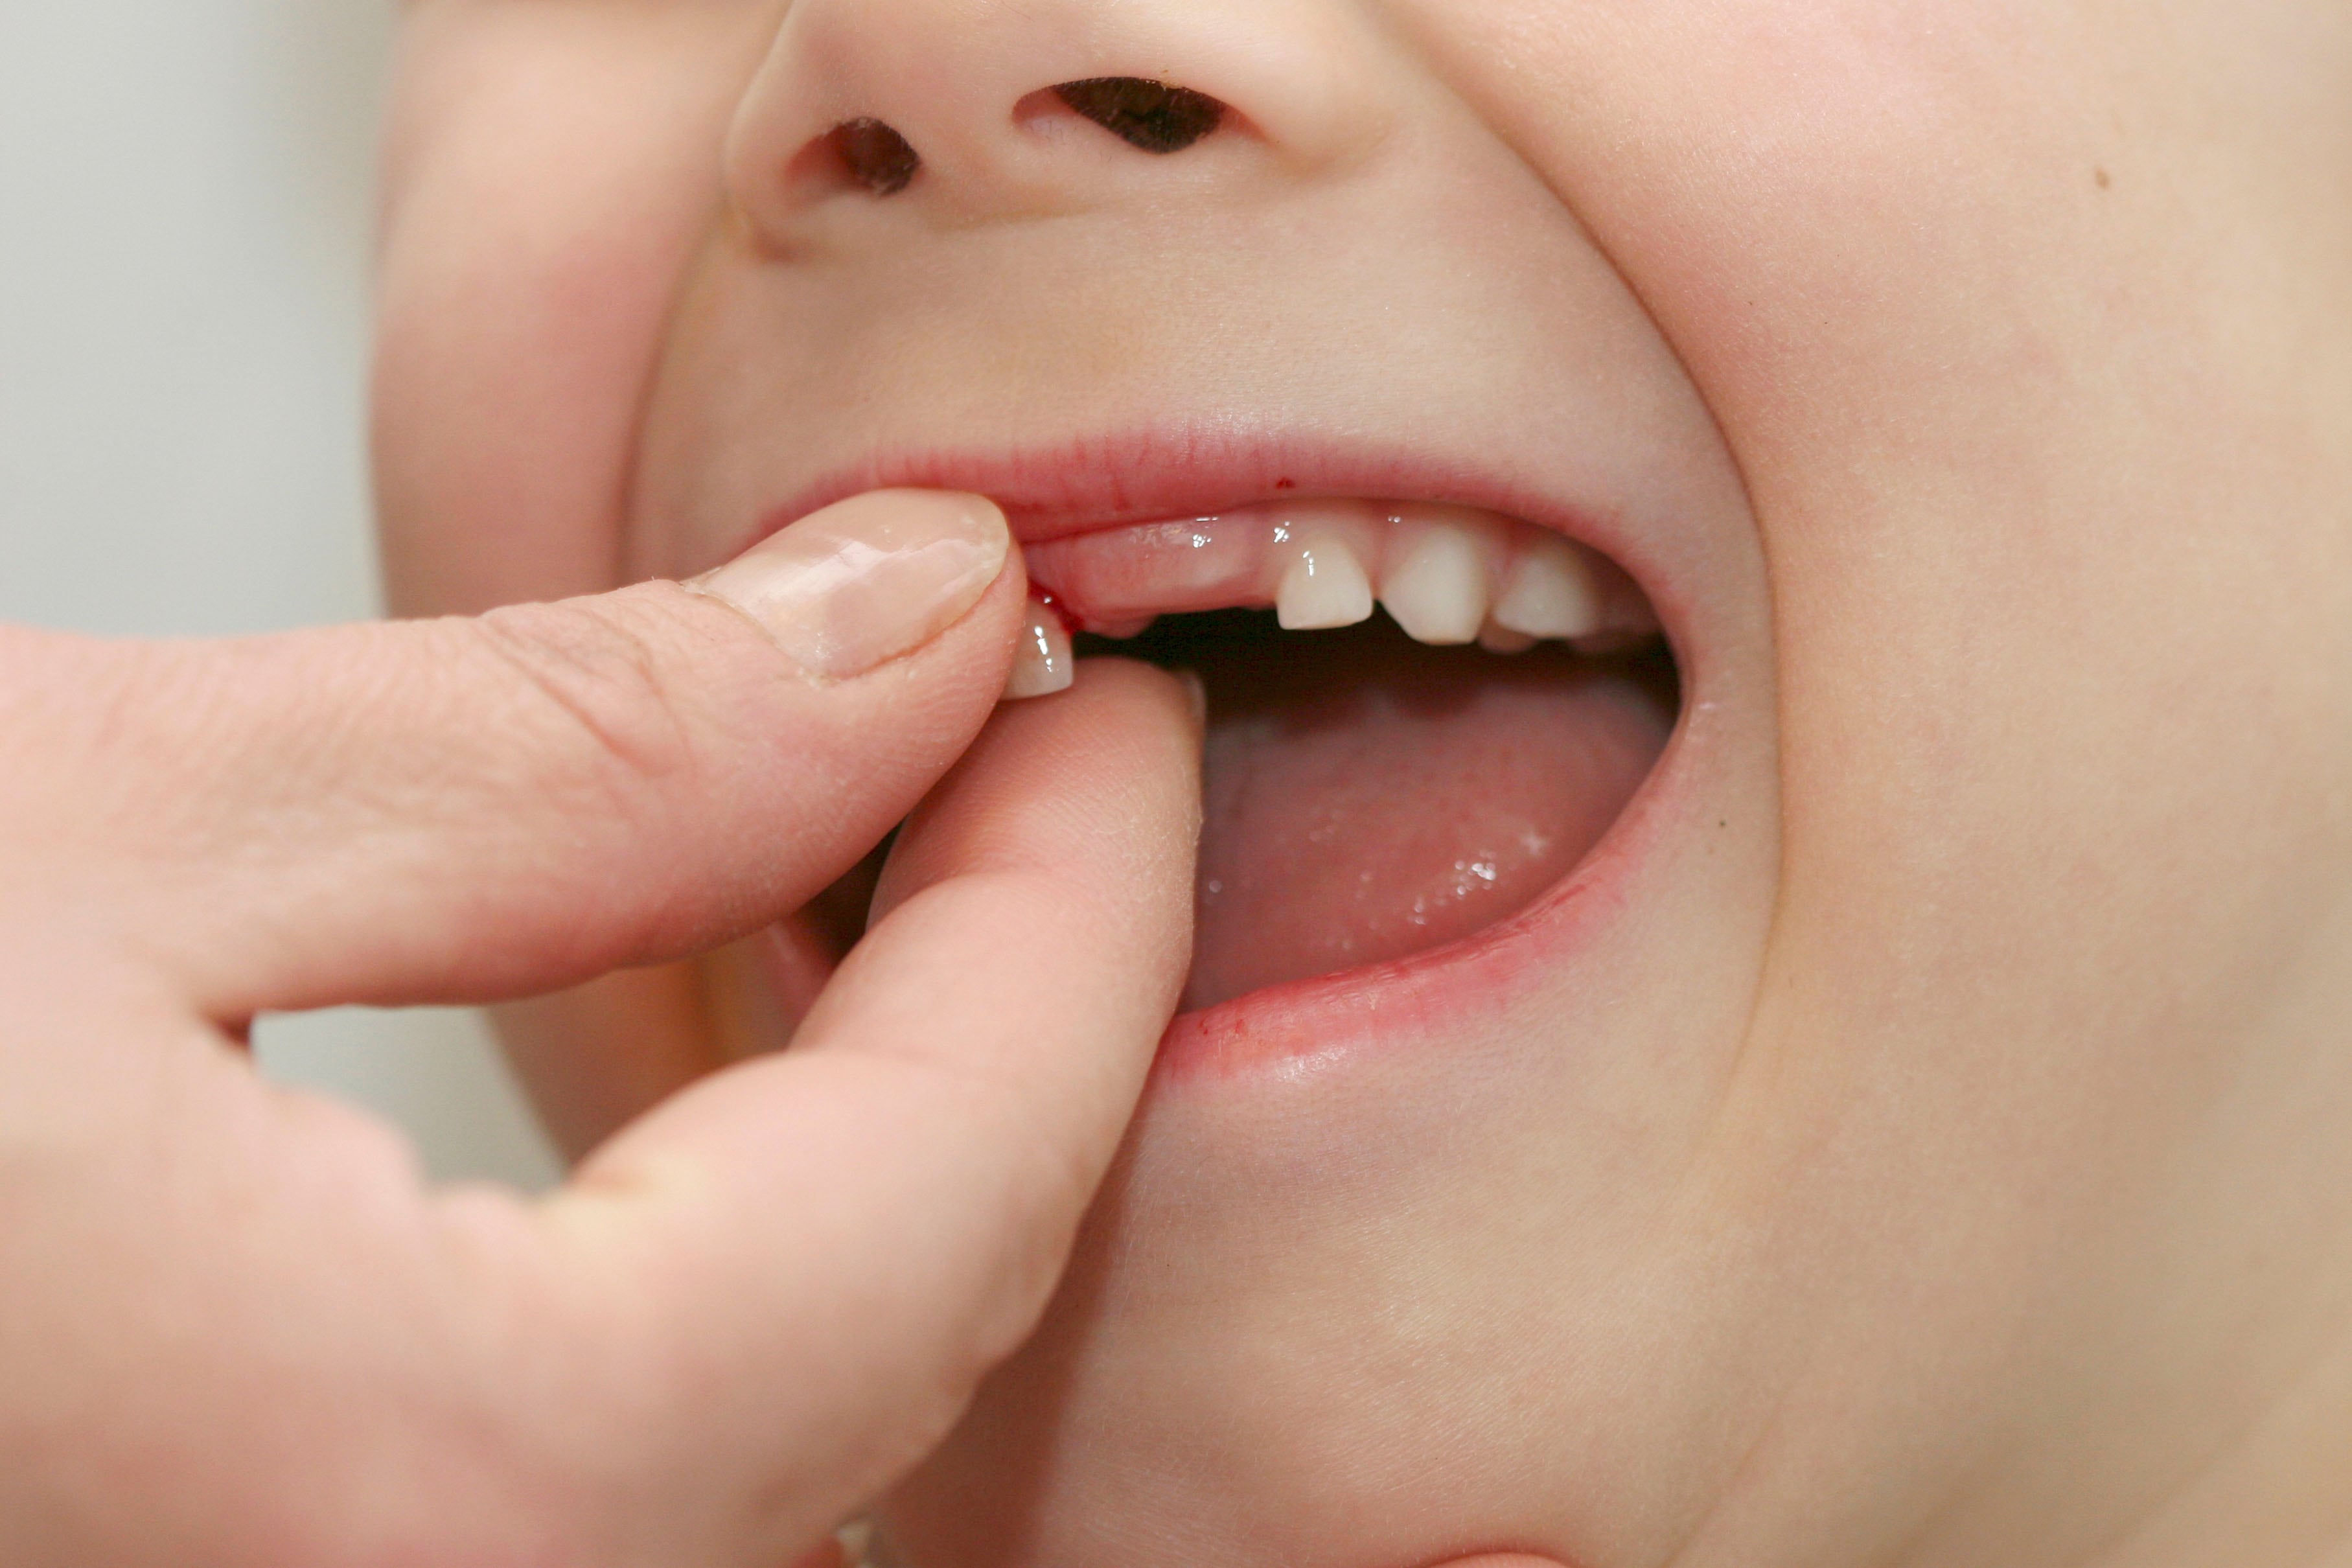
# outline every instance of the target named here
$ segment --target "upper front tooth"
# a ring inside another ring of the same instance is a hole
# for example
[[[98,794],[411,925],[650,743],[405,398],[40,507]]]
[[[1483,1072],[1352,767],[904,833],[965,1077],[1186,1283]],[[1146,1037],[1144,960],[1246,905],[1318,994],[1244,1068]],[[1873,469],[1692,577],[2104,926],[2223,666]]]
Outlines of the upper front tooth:
[[[1402,517],[1393,521],[1388,557],[1390,563],[1381,584],[1381,602],[1408,635],[1427,645],[1462,645],[1475,641],[1486,617],[1489,595],[1489,557],[1501,550],[1500,526],[1472,518],[1420,519]]]
[[[1058,612],[1033,599],[1003,696],[1007,700],[1020,700],[1048,695],[1066,689],[1074,683],[1074,659],[1070,637]]]
[[[1312,526],[1277,529],[1275,551],[1286,559],[1278,580],[1276,599],[1278,624],[1286,630],[1318,629],[1351,626],[1370,617],[1374,605],[1371,585],[1356,550],[1337,528]]]
[[[1528,541],[1494,609],[1494,622],[1510,630],[1538,638],[1570,638],[1589,636],[1601,626],[1603,612],[1601,590],[1591,564],[1573,543],[1557,535],[1543,532]]]

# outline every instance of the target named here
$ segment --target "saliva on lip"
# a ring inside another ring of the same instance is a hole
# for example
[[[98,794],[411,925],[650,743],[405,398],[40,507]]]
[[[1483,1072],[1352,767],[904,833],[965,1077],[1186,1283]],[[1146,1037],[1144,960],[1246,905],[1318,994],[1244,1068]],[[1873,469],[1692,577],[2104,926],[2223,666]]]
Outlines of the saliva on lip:
[[[1272,605],[1286,630],[1349,626],[1370,617],[1377,602],[1412,638],[1434,647],[1478,643],[1496,653],[1517,653],[1550,639],[1593,652],[1639,642],[1660,629],[1647,600],[1622,570],[1601,555],[1557,533],[1488,511],[1443,503],[1309,499],[1256,505],[1206,518],[1150,523],[1084,534],[1026,547],[1029,573],[1082,629],[1114,637],[1136,636],[1158,615]]]

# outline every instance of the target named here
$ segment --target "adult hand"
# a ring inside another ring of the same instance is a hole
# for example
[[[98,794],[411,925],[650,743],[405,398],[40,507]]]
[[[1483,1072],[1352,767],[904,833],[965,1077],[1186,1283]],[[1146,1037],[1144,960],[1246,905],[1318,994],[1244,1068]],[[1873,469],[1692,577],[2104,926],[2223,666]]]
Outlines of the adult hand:
[[[978,499],[900,492],[850,501],[793,527],[693,588],[664,584],[464,620],[352,627],[221,644],[121,644],[0,631],[0,1549],[10,1564],[783,1564],[924,1454],[1042,1310],[1182,984],[1197,815],[1198,721],[1175,682],[1136,665],[1089,665],[1071,692],[991,717],[1022,618],[1025,585],[1000,513]],[[261,1082],[237,1047],[254,1014],[340,1004],[481,1003],[703,950],[773,920],[840,875],[909,810],[869,931],[806,1018],[792,1049],[701,1081],[618,1135],[549,1198],[425,1186],[398,1137],[362,1114]]]

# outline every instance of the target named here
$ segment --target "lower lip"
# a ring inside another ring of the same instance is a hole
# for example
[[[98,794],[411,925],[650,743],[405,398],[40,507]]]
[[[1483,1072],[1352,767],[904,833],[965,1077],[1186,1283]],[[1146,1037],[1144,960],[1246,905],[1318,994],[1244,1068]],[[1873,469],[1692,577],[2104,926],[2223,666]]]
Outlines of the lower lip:
[[[1601,929],[1632,900],[1640,873],[1693,783],[1686,757],[1694,703],[1686,683],[1675,727],[1649,774],[1594,849],[1560,882],[1519,913],[1452,943],[1404,958],[1261,989],[1175,1018],[1161,1041],[1153,1072],[1154,1088],[1267,1075],[1296,1077],[1507,1014],[1534,979],[1549,977],[1595,944]]]

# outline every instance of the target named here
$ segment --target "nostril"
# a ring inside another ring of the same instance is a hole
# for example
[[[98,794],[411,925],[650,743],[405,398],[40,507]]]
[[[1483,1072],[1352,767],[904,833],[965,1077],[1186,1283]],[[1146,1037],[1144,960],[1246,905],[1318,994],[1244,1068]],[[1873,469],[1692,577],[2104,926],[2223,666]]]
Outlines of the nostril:
[[[921,165],[919,154],[895,128],[877,119],[864,117],[839,123],[824,140],[849,176],[877,196],[889,196],[905,189]]]
[[[1206,94],[1147,79],[1132,78],[1097,78],[1058,84],[1053,90],[1067,107],[1143,151],[1160,155],[1182,151],[1216,130],[1225,115],[1225,105]]]

